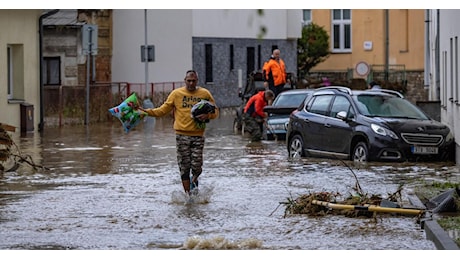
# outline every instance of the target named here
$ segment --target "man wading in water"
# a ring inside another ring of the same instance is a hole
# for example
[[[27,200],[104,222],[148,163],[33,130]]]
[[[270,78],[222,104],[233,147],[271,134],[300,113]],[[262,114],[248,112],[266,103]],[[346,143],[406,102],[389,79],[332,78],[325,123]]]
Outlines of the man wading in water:
[[[176,146],[177,160],[184,191],[189,195],[191,190],[198,187],[198,178],[202,172],[203,158],[203,151],[205,140],[204,135],[206,124],[210,119],[214,119],[218,117],[219,113],[218,109],[215,105],[215,101],[210,91],[202,87],[197,86],[198,78],[197,72],[193,70],[186,71],[185,82],[185,86],[176,89],[171,92],[164,104],[157,108],[152,108],[148,109],[140,108],[141,110],[146,112],[149,116],[156,117],[161,117],[168,114],[174,109],[174,129],[176,133]],[[214,112],[200,114],[192,117],[191,113],[192,107],[202,100],[209,101],[209,104],[213,104],[214,109],[206,110],[202,110]]]

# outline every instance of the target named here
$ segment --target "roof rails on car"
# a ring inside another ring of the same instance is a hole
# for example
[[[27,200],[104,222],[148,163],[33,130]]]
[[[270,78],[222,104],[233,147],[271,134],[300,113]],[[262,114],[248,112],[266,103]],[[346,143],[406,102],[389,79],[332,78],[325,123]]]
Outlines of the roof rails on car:
[[[392,90],[386,89],[369,89],[365,91],[377,92],[381,92],[393,95],[404,99],[404,94],[403,96],[400,92]]]
[[[324,87],[321,87],[316,89],[316,91],[325,90],[336,90],[347,93],[347,94],[352,95],[352,90],[350,88],[342,86],[328,86]]]

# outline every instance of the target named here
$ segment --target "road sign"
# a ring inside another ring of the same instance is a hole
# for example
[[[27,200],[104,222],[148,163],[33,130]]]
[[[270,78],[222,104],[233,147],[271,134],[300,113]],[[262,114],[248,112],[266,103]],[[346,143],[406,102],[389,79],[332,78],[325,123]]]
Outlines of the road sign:
[[[97,55],[98,47],[98,27],[97,25],[93,25],[85,24],[82,28],[82,51],[84,55],[88,55],[89,54],[93,55]]]
[[[147,48],[147,61],[150,62],[154,62],[155,60],[155,49],[154,45],[148,45]],[[142,45],[141,48],[141,62],[145,62],[145,45]]]

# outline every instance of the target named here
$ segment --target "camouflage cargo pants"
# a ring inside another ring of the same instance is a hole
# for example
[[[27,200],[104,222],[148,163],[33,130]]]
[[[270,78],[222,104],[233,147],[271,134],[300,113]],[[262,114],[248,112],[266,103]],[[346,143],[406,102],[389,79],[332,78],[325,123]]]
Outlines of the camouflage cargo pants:
[[[196,136],[176,135],[176,146],[177,160],[180,172],[182,179],[188,180],[191,174],[198,177],[202,173],[203,157],[203,151],[205,140],[204,136]]]
[[[262,127],[263,120],[261,117],[259,120],[251,116],[246,113],[243,113],[243,121],[245,125],[244,129],[250,133],[252,142],[253,141],[259,141],[263,138]]]

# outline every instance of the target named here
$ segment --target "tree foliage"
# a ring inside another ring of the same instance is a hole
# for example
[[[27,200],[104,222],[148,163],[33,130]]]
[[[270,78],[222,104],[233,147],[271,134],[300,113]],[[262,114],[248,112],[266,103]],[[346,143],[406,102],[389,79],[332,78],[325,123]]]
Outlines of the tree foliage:
[[[297,53],[299,76],[304,76],[308,74],[310,70],[318,64],[324,61],[328,58],[330,54],[329,47],[329,36],[324,28],[314,23],[310,23],[310,24],[302,28],[302,37],[298,41],[297,49]]]

